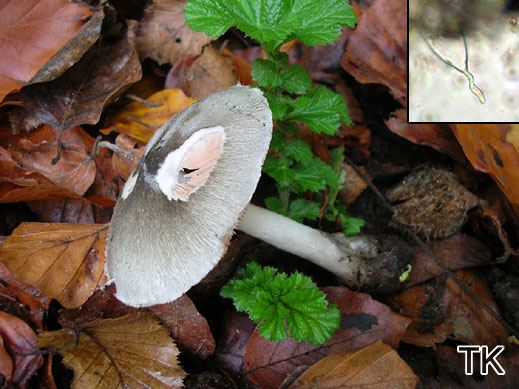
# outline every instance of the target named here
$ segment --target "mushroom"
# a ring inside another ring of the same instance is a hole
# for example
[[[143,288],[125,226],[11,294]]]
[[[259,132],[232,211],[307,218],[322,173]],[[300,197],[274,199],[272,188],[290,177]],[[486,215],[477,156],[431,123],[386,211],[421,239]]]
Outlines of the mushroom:
[[[334,273],[348,285],[355,288],[378,285],[398,278],[402,268],[400,261],[402,253],[386,239],[389,244],[388,250],[381,252],[380,244],[373,237],[361,236],[348,238],[319,231],[249,203],[261,174],[261,168],[269,147],[272,130],[272,117],[266,100],[259,89],[237,86],[209,96],[177,114],[156,132],[147,147],[143,158],[126,183],[121,196],[116,205],[110,226],[107,244],[107,275],[117,286],[117,298],[130,306],[148,306],[175,300],[197,283],[216,265],[225,252],[235,228],[313,262]],[[381,282],[379,266],[386,270]]]

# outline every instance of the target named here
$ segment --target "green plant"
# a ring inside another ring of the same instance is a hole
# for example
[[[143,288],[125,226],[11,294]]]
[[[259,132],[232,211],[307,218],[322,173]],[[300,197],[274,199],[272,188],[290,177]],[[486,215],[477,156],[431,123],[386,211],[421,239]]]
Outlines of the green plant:
[[[323,292],[317,288],[310,278],[297,272],[290,275],[283,273],[277,274],[277,270],[272,267],[262,267],[255,262],[251,262],[238,271],[234,279],[221,289],[221,296],[228,298],[232,298],[235,306],[238,311],[246,312],[253,321],[257,323],[261,336],[273,341],[281,341],[289,336],[298,341],[307,341],[313,344],[322,344],[331,337],[340,324],[340,313],[337,307],[328,303]]]
[[[348,216],[344,205],[337,201],[337,193],[346,181],[342,166],[344,151],[342,147],[331,151],[331,163],[327,164],[314,155],[310,146],[298,137],[299,125],[304,124],[317,134],[334,135],[341,123],[352,124],[343,97],[322,86],[313,87],[310,76],[301,65],[289,65],[287,53],[280,52],[281,45],[296,38],[308,46],[330,44],[338,38],[344,26],[354,27],[356,19],[351,6],[344,0],[189,0],[184,12],[187,24],[195,30],[204,32],[212,36],[220,36],[232,27],[236,27],[261,44],[267,54],[268,59],[258,59],[254,62],[252,71],[253,79],[263,91],[268,100],[276,126],[268,156],[262,169],[276,181],[277,196],[269,197],[264,201],[268,209],[302,222],[304,218],[310,221],[323,220],[331,224],[340,224],[346,236],[358,233],[363,224],[362,220]]]

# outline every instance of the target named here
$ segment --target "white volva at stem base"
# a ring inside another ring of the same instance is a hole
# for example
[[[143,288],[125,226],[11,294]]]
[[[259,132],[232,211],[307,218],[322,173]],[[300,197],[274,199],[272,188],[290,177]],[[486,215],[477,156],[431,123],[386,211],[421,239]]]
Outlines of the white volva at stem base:
[[[246,208],[239,224],[238,229],[252,236],[262,240],[278,248],[308,260],[328,270],[341,278],[350,278],[354,271],[348,260],[348,254],[336,241],[331,235],[296,222],[291,219],[257,206],[249,204]],[[362,246],[362,241],[356,244]]]

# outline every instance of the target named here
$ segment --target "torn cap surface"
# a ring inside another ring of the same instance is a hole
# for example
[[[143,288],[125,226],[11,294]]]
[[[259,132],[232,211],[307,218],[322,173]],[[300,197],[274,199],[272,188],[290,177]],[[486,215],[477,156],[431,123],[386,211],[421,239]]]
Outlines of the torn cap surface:
[[[272,129],[272,116],[266,100],[258,89],[241,86],[236,86],[210,96],[188,107],[159,129],[149,143],[142,161],[129,179],[114,211],[107,241],[107,271],[109,279],[115,280],[118,299],[131,306],[149,306],[175,300],[197,283],[215,266],[225,252],[234,228],[237,224],[241,213],[252,197],[261,174],[261,168],[270,144]],[[190,138],[200,130],[223,127],[224,135],[223,150],[211,170],[205,184],[189,195],[187,201],[175,200],[170,201],[159,185],[164,182],[164,162]],[[157,180],[160,171],[162,179]]]

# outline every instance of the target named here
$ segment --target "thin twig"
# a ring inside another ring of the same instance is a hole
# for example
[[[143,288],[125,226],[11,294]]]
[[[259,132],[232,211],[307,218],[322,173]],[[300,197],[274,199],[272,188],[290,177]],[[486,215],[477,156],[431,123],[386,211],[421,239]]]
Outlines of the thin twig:
[[[149,101],[133,94],[126,94],[125,97],[127,97],[127,98],[143,104],[149,107],[159,107],[163,105],[163,103],[159,102],[155,102]]]

